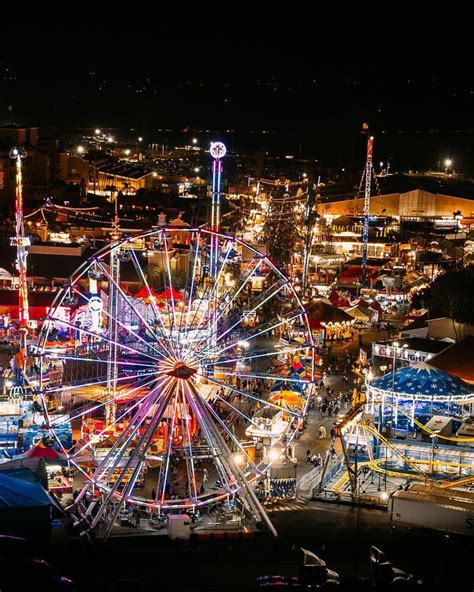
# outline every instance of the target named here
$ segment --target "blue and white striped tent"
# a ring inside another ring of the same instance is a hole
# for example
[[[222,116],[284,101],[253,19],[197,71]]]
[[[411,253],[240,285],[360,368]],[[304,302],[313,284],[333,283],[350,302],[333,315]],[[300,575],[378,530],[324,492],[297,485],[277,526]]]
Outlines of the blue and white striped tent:
[[[390,372],[371,381],[367,387],[369,392],[383,394],[389,397],[393,396],[403,399],[434,400],[456,401],[461,402],[465,400],[474,398],[474,387],[466,383],[460,379],[446,372],[433,367],[423,361],[413,366],[401,368],[394,373]]]

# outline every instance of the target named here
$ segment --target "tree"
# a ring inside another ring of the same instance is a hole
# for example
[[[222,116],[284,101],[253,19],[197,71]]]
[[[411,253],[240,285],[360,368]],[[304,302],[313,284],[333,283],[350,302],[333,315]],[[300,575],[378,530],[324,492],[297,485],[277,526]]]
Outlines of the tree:
[[[473,304],[474,290],[474,273],[469,270],[456,271],[448,272],[438,277],[433,284],[431,290],[431,300],[430,313],[435,316],[446,316],[452,319],[455,332],[458,338],[460,337],[455,323],[474,325],[474,308]]]

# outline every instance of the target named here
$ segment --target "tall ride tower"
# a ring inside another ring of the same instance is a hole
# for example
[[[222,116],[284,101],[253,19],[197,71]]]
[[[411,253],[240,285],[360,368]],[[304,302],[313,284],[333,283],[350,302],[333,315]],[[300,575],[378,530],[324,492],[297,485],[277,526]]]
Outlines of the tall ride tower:
[[[210,148],[210,153],[213,158],[212,169],[212,194],[211,215],[210,230],[216,232],[220,232],[220,202],[221,198],[222,166],[222,159],[226,153],[226,146],[221,142],[212,142]],[[217,236],[213,236],[210,247],[210,255],[209,274],[216,278],[219,258],[219,241]]]
[[[363,223],[362,236],[362,268],[361,281],[363,286],[367,286],[367,270],[368,248],[369,228],[370,204],[372,184],[373,179],[378,189],[378,185],[373,166],[373,153],[374,137],[368,133],[368,125],[364,123],[363,130],[368,135],[367,142],[367,154],[365,167],[363,171],[358,194],[360,196],[363,188],[364,194]]]
[[[23,371],[26,361],[26,344],[29,322],[28,292],[27,279],[27,248],[30,244],[29,238],[25,237],[24,228],[22,169],[22,159],[26,158],[27,154],[23,147],[15,147],[10,150],[10,158],[15,159],[16,169],[16,189],[15,212],[15,236],[11,238],[11,245],[16,247],[17,251],[17,255],[16,266],[18,271],[19,281],[18,295],[19,297],[19,318],[20,340],[20,350],[25,354],[23,357]]]

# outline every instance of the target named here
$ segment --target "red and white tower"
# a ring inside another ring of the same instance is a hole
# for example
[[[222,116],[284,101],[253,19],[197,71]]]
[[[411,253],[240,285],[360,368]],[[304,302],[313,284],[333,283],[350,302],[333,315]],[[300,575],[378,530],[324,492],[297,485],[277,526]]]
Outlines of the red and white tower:
[[[15,159],[16,169],[16,189],[15,212],[15,236],[11,238],[11,245],[16,247],[17,251],[17,258],[16,263],[19,279],[19,318],[20,340],[20,350],[26,353],[26,341],[28,332],[29,322],[28,294],[27,277],[27,248],[30,244],[29,238],[25,237],[24,226],[22,171],[22,159],[26,158],[27,154],[23,147],[13,147],[10,152],[10,158]]]

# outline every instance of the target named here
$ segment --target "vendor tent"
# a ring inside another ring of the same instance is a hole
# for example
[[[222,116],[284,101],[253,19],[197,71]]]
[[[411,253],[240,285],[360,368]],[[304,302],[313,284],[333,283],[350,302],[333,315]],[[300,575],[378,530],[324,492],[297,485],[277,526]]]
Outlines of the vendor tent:
[[[46,445],[41,441],[36,445],[31,447],[27,452],[17,456],[17,458],[32,459],[39,458],[43,458],[45,462],[50,464],[59,463],[66,460],[64,455],[60,453],[54,448]]]
[[[323,326],[328,324],[345,323],[350,323],[354,320],[348,313],[341,309],[326,303],[319,299],[317,299],[305,304],[305,308],[307,315],[309,324],[311,329],[319,329]]]
[[[154,289],[147,286],[143,286],[138,292],[134,294],[135,299],[136,298],[141,298],[146,299],[152,297],[157,298],[161,297],[153,290]]]
[[[358,321],[370,322],[375,314],[375,311],[371,311],[371,309],[358,305],[351,307],[344,310]]]
[[[164,300],[171,301],[172,299],[176,301],[177,300],[182,300],[184,299],[183,295],[174,288],[167,287],[164,291],[157,295],[157,298]]]
[[[302,403],[303,401],[301,394],[292,390],[283,390],[272,393],[268,399],[269,402],[279,405],[279,406],[292,407]]]
[[[46,541],[50,539],[52,510],[59,507],[47,493],[41,485],[21,480],[7,475],[0,472],[0,522],[2,534],[6,534],[18,536],[25,536],[33,539]]]

